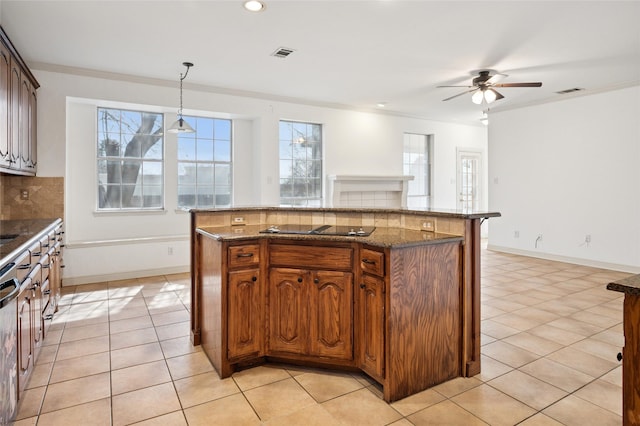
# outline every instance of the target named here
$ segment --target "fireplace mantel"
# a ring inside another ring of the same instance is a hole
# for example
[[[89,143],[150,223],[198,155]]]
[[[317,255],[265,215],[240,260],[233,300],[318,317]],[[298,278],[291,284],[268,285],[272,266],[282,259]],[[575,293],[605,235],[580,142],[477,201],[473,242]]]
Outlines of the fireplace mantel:
[[[392,176],[388,175],[328,175],[327,200],[330,204],[329,207],[369,207],[392,208],[407,208],[407,200],[408,182],[414,179],[414,176],[404,175]]]

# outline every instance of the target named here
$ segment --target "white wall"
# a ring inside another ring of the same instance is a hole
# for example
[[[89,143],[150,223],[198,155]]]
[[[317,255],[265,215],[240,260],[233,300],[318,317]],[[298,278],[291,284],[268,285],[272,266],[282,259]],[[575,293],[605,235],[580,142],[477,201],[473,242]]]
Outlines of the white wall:
[[[503,217],[490,220],[489,248],[640,273],[640,86],[509,111],[491,114],[489,134],[489,209],[501,211]],[[541,233],[542,239],[536,249],[535,240]],[[586,234],[591,236],[591,243],[585,243]],[[513,236],[518,230],[519,238]]]
[[[41,85],[38,95],[39,176],[65,176],[65,217],[67,245],[65,279],[69,284],[188,270],[188,214],[176,210],[175,171],[169,160],[175,157],[175,136],[165,134],[165,170],[166,188],[165,211],[160,213],[122,214],[96,213],[95,130],[96,105],[139,107],[168,114],[165,119],[168,123],[174,119],[178,92],[175,85],[162,82],[136,82],[34,69],[34,73]],[[324,131],[324,174],[402,174],[402,148],[404,132],[434,135],[434,208],[455,209],[456,149],[460,147],[481,150],[486,158],[487,132],[483,126],[470,126],[271,100],[219,94],[185,84],[185,114],[203,114],[234,119],[234,201],[236,205],[277,205],[279,201],[278,172],[278,123],[281,118],[322,123]],[[486,190],[482,190],[486,208]]]

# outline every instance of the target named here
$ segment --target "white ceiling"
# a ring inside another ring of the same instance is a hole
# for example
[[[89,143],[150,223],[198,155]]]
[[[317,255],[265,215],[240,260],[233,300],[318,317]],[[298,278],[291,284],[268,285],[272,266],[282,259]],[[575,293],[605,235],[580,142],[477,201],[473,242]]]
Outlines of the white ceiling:
[[[486,106],[474,105],[467,95],[445,102],[441,100],[465,89],[435,88],[439,85],[470,84],[472,70],[491,68],[508,75],[501,83],[542,81],[542,88],[501,88],[505,98],[491,105],[493,111],[565,98],[555,92],[580,86],[589,93],[640,84],[640,1],[402,1],[398,0],[356,1],[300,1],[265,0],[267,9],[257,14],[244,11],[241,0],[210,1],[96,1],[90,0],[58,1],[0,0],[0,22],[28,64],[38,70],[57,65],[175,81],[184,70],[183,61],[195,62],[185,83],[327,104],[336,104],[364,110],[375,110],[377,102],[387,102],[386,111],[432,119],[476,123]],[[287,59],[275,58],[270,54],[280,47],[296,49]]]

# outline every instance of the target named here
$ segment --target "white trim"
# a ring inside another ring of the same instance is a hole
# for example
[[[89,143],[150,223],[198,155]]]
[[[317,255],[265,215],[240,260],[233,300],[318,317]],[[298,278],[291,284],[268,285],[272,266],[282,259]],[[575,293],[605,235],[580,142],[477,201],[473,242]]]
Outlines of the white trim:
[[[611,270],[638,274],[640,271],[640,267],[636,266],[611,263],[588,259],[579,258],[536,252],[525,250],[488,244],[487,249],[493,251],[519,255],[530,257],[562,262]]]
[[[122,273],[98,275],[92,275],[68,278],[63,278],[63,287],[70,286],[88,284],[99,282],[115,281],[119,280],[141,278],[162,275],[168,275],[172,274],[185,273],[190,271],[190,265],[183,265],[185,266],[180,266],[164,268],[157,268],[149,270],[142,270],[122,272]]]
[[[131,244],[143,244],[160,242],[183,241],[189,241],[189,235],[174,235],[172,236],[144,237],[123,239],[100,240],[94,241],[74,241],[65,243],[67,248],[72,249],[92,247],[109,246]]]

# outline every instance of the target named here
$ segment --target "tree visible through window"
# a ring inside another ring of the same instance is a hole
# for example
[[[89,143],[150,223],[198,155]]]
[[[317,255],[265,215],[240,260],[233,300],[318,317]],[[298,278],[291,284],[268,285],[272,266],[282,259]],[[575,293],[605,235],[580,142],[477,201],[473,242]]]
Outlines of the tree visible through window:
[[[141,209],[158,209],[163,207],[163,115],[155,113],[105,108],[97,108],[97,159],[98,181],[98,208],[104,210]]]
[[[279,134],[280,182],[280,204],[295,206],[321,206],[322,202],[322,128],[320,124],[287,121],[280,121]]]
[[[227,119],[217,119],[213,118],[184,116],[184,118],[195,131],[195,133],[179,133],[178,138],[178,207],[185,208],[207,208],[225,206],[229,206],[232,201],[232,121]]]

